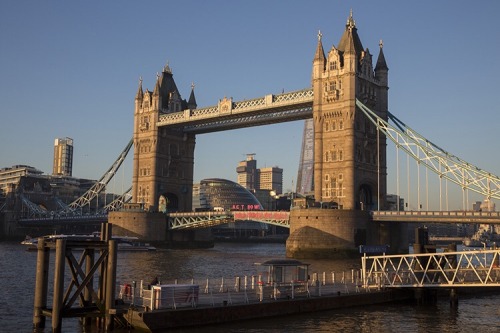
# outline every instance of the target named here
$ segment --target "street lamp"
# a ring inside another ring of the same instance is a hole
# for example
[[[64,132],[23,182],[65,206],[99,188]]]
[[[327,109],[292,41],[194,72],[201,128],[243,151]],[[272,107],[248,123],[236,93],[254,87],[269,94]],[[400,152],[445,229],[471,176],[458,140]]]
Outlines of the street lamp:
[[[268,208],[270,209],[268,210],[276,210],[274,209],[273,208],[274,204],[272,203],[275,202],[277,194],[276,193],[274,190],[272,190],[269,192],[270,198],[270,204]]]

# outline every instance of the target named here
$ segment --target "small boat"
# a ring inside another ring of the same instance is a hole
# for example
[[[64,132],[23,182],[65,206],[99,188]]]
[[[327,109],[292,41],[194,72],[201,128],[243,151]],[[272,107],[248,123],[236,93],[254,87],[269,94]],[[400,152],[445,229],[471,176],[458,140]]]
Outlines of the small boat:
[[[112,236],[112,239],[117,241],[119,251],[155,251],[156,247],[153,246],[149,243],[141,242],[138,237],[128,236]],[[63,234],[58,234],[42,236],[45,240],[54,241],[58,239],[64,239],[80,241],[99,240],[100,238],[100,232],[95,232],[91,234],[73,234],[69,235]],[[25,240],[21,242],[21,244],[27,246],[27,250],[36,250],[38,242],[38,237],[34,237],[26,236]]]

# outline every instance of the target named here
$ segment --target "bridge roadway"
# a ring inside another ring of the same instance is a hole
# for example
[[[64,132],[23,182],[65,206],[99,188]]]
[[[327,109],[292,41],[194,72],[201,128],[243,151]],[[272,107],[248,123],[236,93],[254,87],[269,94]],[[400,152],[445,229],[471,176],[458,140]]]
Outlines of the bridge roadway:
[[[279,211],[224,211],[216,212],[213,211],[209,212],[201,212],[169,213],[169,229],[184,229],[209,227],[231,222],[250,220],[290,228],[289,216],[289,212]],[[370,213],[374,222],[409,223],[451,223],[455,224],[460,223],[465,224],[469,223],[484,224],[500,224],[500,212],[455,211],[374,211]]]
[[[211,211],[207,212],[194,212],[168,213],[168,229],[175,230],[201,228],[205,228],[238,221],[246,221],[250,220],[288,228],[290,227],[289,217],[290,213],[286,211]],[[465,224],[469,223],[484,224],[500,224],[500,212],[455,211],[372,211],[371,215],[373,222],[410,223],[460,223]],[[81,223],[88,223],[92,224],[105,222],[108,216],[104,214],[97,214],[95,215],[55,216],[24,219],[19,220],[19,224],[23,226],[36,226],[42,224],[48,224],[55,225]]]
[[[395,222],[418,223],[460,223],[465,224],[469,223],[486,224],[500,224],[500,212],[465,211],[372,211],[371,214],[373,221],[380,222]]]

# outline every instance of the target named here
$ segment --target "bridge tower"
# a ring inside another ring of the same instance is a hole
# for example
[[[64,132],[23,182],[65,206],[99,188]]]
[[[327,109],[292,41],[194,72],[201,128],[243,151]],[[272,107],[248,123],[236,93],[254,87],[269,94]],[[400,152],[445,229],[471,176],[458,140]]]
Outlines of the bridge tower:
[[[194,158],[195,138],[194,134],[186,134],[179,128],[166,129],[157,126],[158,118],[163,114],[196,108],[196,102],[194,94],[194,86],[192,86],[190,97],[188,101],[182,99],[174,80],[170,67],[166,64],[161,74],[157,75],[154,91],[143,90],[141,79],[135,99],[134,126],[134,141],[133,186],[133,202],[143,204],[146,211],[159,211],[159,201],[164,200],[168,211],[191,211],[194,166]]]
[[[358,99],[377,113],[382,119],[387,119],[388,103],[388,71],[381,43],[378,59],[374,70],[372,63],[372,56],[368,49],[363,49],[351,11],[343,34],[337,48],[333,45],[325,58],[320,32],[318,36],[318,42],[313,64],[312,83],[314,94],[313,110],[314,130],[314,192],[316,201],[336,206],[341,209],[357,209],[366,210],[377,209],[378,204],[383,206],[386,193],[386,140],[384,135],[377,135],[376,127],[356,108],[356,99]]]
[[[314,192],[315,200],[322,208],[295,209],[291,211],[290,221],[291,225],[290,236],[287,242],[287,256],[296,258],[330,256],[332,252],[357,251],[357,245],[376,244],[390,244],[393,251],[400,251],[400,229],[387,226],[375,226],[369,223],[368,211],[379,208],[383,210],[387,190],[386,139],[356,106],[356,98],[372,109],[383,119],[387,119],[388,105],[388,70],[381,41],[378,58],[374,68],[373,57],[368,48],[364,49],[358,35],[356,25],[351,11],[338,46],[332,46],[326,56],[323,48],[321,31],[318,35],[318,41],[312,65],[314,148]]]

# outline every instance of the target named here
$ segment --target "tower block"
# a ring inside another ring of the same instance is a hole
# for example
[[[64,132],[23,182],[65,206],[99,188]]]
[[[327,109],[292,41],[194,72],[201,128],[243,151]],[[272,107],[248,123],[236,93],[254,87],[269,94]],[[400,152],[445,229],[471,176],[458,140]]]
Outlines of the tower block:
[[[153,93],[147,90],[143,91],[141,80],[135,99],[134,126],[134,141],[133,190],[133,202],[142,204],[145,210],[155,212],[165,207],[169,211],[191,211],[192,205],[192,190],[194,166],[195,135],[185,133],[179,128],[159,128],[157,124],[159,117],[163,114],[196,108],[193,86],[189,101],[181,99],[171,70],[167,64],[157,79]]]
[[[318,42],[313,61],[312,84],[314,94],[313,107],[314,141],[314,194],[317,208],[295,209],[291,211],[291,225],[290,236],[287,242],[287,253],[288,257],[329,256],[331,252],[358,251],[357,246],[364,244],[390,244],[391,232],[369,225],[369,216],[368,211],[384,207],[387,190],[386,139],[356,106],[356,98],[375,112],[383,119],[387,119],[388,103],[388,70],[381,41],[378,58],[374,69],[372,56],[369,50],[363,48],[351,11],[338,46],[333,46],[325,57],[321,33],[318,34]]]

